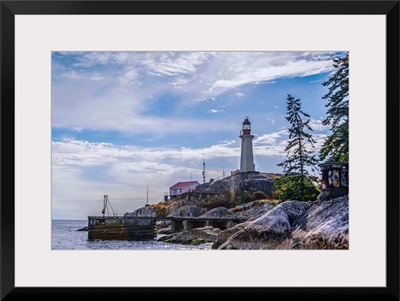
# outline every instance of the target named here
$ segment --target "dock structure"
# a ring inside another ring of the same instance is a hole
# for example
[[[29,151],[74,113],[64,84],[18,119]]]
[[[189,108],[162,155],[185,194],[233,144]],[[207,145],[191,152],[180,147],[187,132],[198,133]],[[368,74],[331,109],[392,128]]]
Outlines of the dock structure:
[[[194,228],[198,228],[207,226],[211,226],[223,230],[230,228],[239,223],[245,222],[247,219],[240,218],[226,217],[166,217],[162,218],[156,218],[156,221],[171,221],[172,231],[175,232],[187,231]]]
[[[88,239],[118,240],[153,240],[156,236],[156,226],[154,217],[129,217],[113,216],[109,217],[101,216],[88,216]]]
[[[246,221],[247,220],[242,218],[222,217],[169,217],[157,218],[159,217],[117,216],[108,217],[100,216],[88,216],[88,239],[91,240],[95,239],[108,240],[154,240],[157,235],[156,221],[167,221],[171,222],[172,232],[177,232],[188,231],[195,228],[199,228],[209,226],[223,230],[230,228],[239,223]]]

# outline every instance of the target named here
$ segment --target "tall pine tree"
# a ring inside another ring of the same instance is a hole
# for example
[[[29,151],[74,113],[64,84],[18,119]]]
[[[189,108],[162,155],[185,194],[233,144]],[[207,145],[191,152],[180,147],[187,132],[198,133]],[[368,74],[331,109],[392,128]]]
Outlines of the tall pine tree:
[[[313,131],[309,124],[310,120],[311,119],[303,120],[304,117],[307,118],[311,116],[301,110],[301,100],[295,98],[288,94],[287,99],[287,119],[291,126],[289,129],[289,140],[285,150],[287,153],[287,158],[277,165],[284,168],[285,177],[278,181],[276,188],[282,191],[285,196],[282,198],[297,198],[303,200],[305,199],[306,195],[309,195],[311,189],[313,196],[315,193],[315,188],[309,178],[307,167],[314,168],[318,161],[309,149],[315,148],[313,147],[315,142],[311,134],[307,131]]]
[[[331,134],[326,139],[320,151],[320,159],[322,160],[340,162],[347,162],[349,158],[349,55],[347,54],[342,57],[334,58],[333,61],[333,65],[336,70],[334,73],[323,85],[329,87],[329,92],[322,98],[328,101],[325,106],[327,107],[327,116],[323,123],[325,125],[330,125]]]
[[[309,124],[310,119],[305,120],[301,117],[309,117],[311,116],[301,110],[301,100],[295,98],[288,94],[287,99],[287,119],[291,125],[289,129],[289,140],[285,150],[288,152],[287,159],[277,165],[284,167],[284,173],[288,174],[292,172],[296,172],[302,175],[308,175],[307,167],[313,168],[318,162],[314,155],[307,149],[314,148],[314,144],[315,142],[311,135],[305,130],[313,131]]]

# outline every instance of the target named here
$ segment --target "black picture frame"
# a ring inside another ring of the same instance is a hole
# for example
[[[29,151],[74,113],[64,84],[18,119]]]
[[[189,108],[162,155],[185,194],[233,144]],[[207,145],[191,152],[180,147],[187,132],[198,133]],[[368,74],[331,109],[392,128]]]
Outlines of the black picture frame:
[[[390,300],[399,300],[399,141],[399,1],[260,1],[1,1],[1,160],[1,300],[15,300],[35,298],[55,299],[59,297],[71,300],[113,300],[170,299],[179,300],[203,299],[234,300]],[[15,159],[14,132],[15,111],[14,107],[15,93],[15,64],[14,60],[15,54],[15,17],[19,14],[45,15],[70,14],[294,14],[301,14],[386,15],[386,43],[387,97],[386,101],[387,155],[386,161],[387,213],[386,227],[387,283],[386,287],[320,287],[311,288],[291,287],[262,288],[256,287],[146,287],[140,288],[60,287],[15,287],[15,248],[14,225],[15,218],[14,199],[15,195],[14,168]]]

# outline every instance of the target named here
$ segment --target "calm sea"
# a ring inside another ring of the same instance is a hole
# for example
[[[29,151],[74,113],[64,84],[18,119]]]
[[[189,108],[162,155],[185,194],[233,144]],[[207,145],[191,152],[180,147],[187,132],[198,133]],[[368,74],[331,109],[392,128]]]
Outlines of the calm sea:
[[[99,240],[88,240],[88,231],[77,231],[87,226],[88,222],[87,220],[52,220],[52,250],[211,250],[211,243],[204,244],[196,246],[175,244],[153,241],[131,241],[105,240],[107,241]]]

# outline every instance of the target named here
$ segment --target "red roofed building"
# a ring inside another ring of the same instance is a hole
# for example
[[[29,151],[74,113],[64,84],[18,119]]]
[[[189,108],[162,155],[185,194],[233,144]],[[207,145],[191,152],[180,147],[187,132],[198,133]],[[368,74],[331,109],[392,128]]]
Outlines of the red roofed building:
[[[185,182],[179,182],[169,188],[170,190],[170,197],[171,199],[183,193],[187,192],[192,189],[193,189],[200,184],[198,181],[189,181]]]

